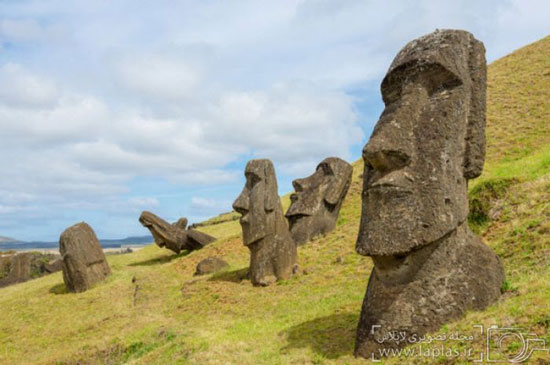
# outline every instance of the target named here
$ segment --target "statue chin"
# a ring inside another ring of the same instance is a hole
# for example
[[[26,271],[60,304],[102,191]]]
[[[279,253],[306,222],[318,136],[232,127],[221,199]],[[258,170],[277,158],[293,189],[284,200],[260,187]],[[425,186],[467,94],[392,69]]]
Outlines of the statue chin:
[[[306,243],[316,236],[327,233],[333,229],[336,223],[335,220],[328,217],[323,214],[318,214],[312,215],[295,215],[287,217],[289,221],[291,234],[295,242],[299,245]]]
[[[297,214],[289,217],[288,218],[290,228],[290,232],[294,240],[298,244],[302,244],[308,241],[309,237],[308,227],[312,221],[312,216],[308,215]]]
[[[267,226],[269,224],[269,220],[265,214],[260,217],[249,217],[249,223],[241,222],[241,224],[243,235],[243,242],[245,246],[250,246],[256,243],[264,238],[268,235],[270,230]]]
[[[266,236],[265,235],[259,236],[257,236],[253,238],[249,238],[245,235],[243,233],[243,244],[248,247],[250,247],[258,243],[263,240]]]
[[[461,223],[462,213],[460,208],[457,212],[441,204],[436,206],[428,197],[410,193],[386,194],[376,191],[369,191],[368,196],[363,203],[363,210],[367,216],[360,228],[359,237],[365,237],[358,242],[362,246],[361,253],[370,256],[392,256],[402,255],[432,244],[457,228]]]
[[[374,272],[378,280],[385,283],[403,284],[411,281],[414,279],[415,275],[437,247],[438,247],[441,240],[438,240],[434,242],[402,255],[372,256],[373,262],[375,267]]]

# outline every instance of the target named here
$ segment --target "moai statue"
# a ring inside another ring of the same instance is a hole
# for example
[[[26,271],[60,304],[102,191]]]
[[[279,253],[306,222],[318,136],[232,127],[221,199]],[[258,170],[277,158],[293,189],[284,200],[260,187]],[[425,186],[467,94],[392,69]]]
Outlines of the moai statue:
[[[357,331],[355,355],[374,359],[382,355],[381,348],[401,348],[428,332],[439,329],[441,325],[469,310],[481,310],[499,297],[504,275],[502,264],[496,254],[471,232],[467,224],[468,206],[467,188],[468,180],[481,175],[485,152],[486,65],[484,45],[466,31],[440,30],[412,41],[399,52],[382,82],[381,90],[385,108],[363,152],[364,166],[361,222],[355,250],[360,254],[372,257],[374,264],[364,300]]]
[[[67,290],[71,292],[82,292],[87,290],[110,274],[111,271],[99,242],[92,228],[86,222],[81,222],[66,229],[60,236],[60,252],[63,261],[62,265],[63,277]]]
[[[140,223],[145,227],[149,229],[156,243],[160,248],[165,247],[179,254],[181,250],[193,251],[201,248],[216,240],[216,238],[192,228],[186,229],[188,222],[186,218],[181,218],[176,222],[171,224],[152,213],[147,211],[143,211],[139,218]]]
[[[351,183],[353,169],[351,165],[345,161],[336,157],[330,157],[323,160],[317,167],[315,172],[308,177],[294,180],[293,184],[295,191],[291,196],[291,204],[286,214],[289,224],[291,234],[295,242],[299,245],[306,243],[315,236],[329,232],[334,229],[343,201]]]
[[[242,215],[240,222],[242,228],[244,244],[250,249],[251,255],[249,273],[253,286],[266,286],[278,279],[287,279],[296,271],[297,247],[291,236],[284,218],[280,201],[275,173],[272,162],[266,159],[250,160],[245,169],[246,183],[241,193],[233,204],[233,208]]]

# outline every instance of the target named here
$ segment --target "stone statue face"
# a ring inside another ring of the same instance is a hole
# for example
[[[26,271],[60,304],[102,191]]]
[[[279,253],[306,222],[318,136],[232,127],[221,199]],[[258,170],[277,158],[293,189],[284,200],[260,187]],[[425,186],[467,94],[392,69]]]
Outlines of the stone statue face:
[[[181,218],[176,222],[171,224],[152,213],[148,211],[143,211],[139,218],[140,223],[150,231],[156,243],[160,248],[164,247],[173,251],[179,254],[181,250],[186,250],[190,251],[199,249],[214,241],[215,238],[204,233],[190,229],[186,229],[188,221],[187,218]]]
[[[292,235],[298,243],[302,243],[314,235],[327,231],[333,228],[343,199],[351,181],[352,167],[346,162],[338,158],[332,157],[324,160],[318,165],[315,172],[308,177],[294,180],[293,184],[295,191],[291,196],[291,204],[286,214]]]
[[[467,179],[479,175],[483,165],[484,143],[483,128],[477,128],[481,124],[485,125],[484,108],[485,89],[477,85],[484,84],[485,68],[480,65],[485,62],[483,45],[477,41],[470,46],[471,39],[466,37],[436,43],[428,36],[411,43],[398,54],[382,84],[382,91],[385,107],[369,141],[363,150],[364,168],[362,219],[356,248],[359,254],[373,256],[402,255],[437,240],[453,230],[466,219],[468,210],[467,191]]]
[[[438,30],[409,43],[398,53],[381,85],[385,108],[363,152],[364,164],[362,217],[356,247],[358,253],[372,257],[374,268],[370,277],[356,334],[355,355],[373,359],[384,355],[382,349],[397,349],[407,345],[412,335],[422,336],[471,309],[481,309],[499,298],[504,271],[498,257],[471,232],[466,221],[468,209],[467,180],[480,175],[483,166],[484,152],[486,62],[483,44],[470,33],[460,30]],[[404,341],[390,341],[381,337],[397,332],[404,336]]]
[[[245,245],[249,246],[266,237],[275,233],[275,225],[272,212],[275,208],[275,204],[279,204],[279,200],[276,179],[274,169],[271,161],[262,159],[249,161],[245,169],[246,183],[241,193],[233,204],[233,208],[242,215],[240,222],[243,233],[243,241]]]
[[[171,231],[171,225],[167,222],[154,214],[148,211],[143,211],[139,218],[140,223],[145,227],[148,228],[153,236],[156,243],[159,247],[166,247],[167,243],[174,240],[173,235]]]

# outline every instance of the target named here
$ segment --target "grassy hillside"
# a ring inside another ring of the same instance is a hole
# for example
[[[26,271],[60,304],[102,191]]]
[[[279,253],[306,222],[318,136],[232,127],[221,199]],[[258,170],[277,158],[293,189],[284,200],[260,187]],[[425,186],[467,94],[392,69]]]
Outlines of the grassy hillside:
[[[232,363],[236,364],[279,363],[365,363],[352,357],[355,330],[363,297],[372,265],[371,260],[355,254],[354,247],[359,222],[362,162],[355,163],[353,181],[335,231],[299,249],[300,273],[292,279],[267,288],[254,288],[244,277],[248,263],[248,251],[241,243],[239,222],[232,220],[199,228],[219,238],[215,243],[198,252],[176,255],[152,245],[136,253],[107,257],[114,272],[107,281],[82,294],[66,294],[60,273],[0,290],[0,364],[97,364]],[[503,258],[507,276],[503,298],[485,311],[468,313],[464,318],[444,326],[440,332],[472,334],[474,324],[523,327],[550,343],[550,118],[550,38],[546,38],[494,63],[489,67],[488,153],[485,173],[471,184],[471,226]],[[193,277],[196,264],[202,259],[213,255],[222,256],[231,266],[226,272],[203,277]],[[460,349],[472,348],[480,352],[485,346],[484,338],[477,336],[472,345],[462,342],[455,344]],[[545,362],[550,356],[536,351],[531,357]],[[433,363],[432,358],[415,358],[418,362]],[[389,363],[402,363],[404,358],[385,361]],[[509,343],[509,351],[517,350],[517,344]]]
[[[487,158],[489,167],[493,167],[500,162],[514,161],[549,149],[550,143],[550,103],[549,99],[550,89],[550,36],[542,39],[492,63],[489,68],[488,81],[487,137],[488,141]]]

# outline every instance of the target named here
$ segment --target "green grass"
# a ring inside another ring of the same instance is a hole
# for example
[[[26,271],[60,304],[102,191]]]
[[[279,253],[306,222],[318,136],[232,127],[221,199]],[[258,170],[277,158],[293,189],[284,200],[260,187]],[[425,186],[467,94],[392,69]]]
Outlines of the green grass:
[[[355,254],[354,247],[359,224],[362,162],[354,163],[353,182],[343,206],[336,230],[299,248],[300,273],[291,279],[266,288],[255,288],[244,278],[250,254],[241,241],[239,223],[226,214],[211,220],[224,222],[198,228],[218,238],[216,242],[197,252],[176,255],[152,245],[132,254],[107,256],[114,274],[87,292],[76,294],[66,294],[60,272],[55,274],[0,290],[0,364],[7,364],[149,364],[195,363],[200,364],[307,364],[334,363],[341,364],[366,363],[352,357],[356,325],[372,264],[370,259]],[[502,259],[507,275],[502,298],[484,311],[467,313],[463,318],[443,326],[439,333],[473,333],[473,326],[477,324],[526,328],[550,344],[550,140],[548,136],[550,88],[546,87],[550,46],[550,38],[546,38],[492,64],[489,69],[488,148],[484,174],[470,184],[470,202],[474,200],[470,224]],[[193,276],[196,264],[201,260],[212,255],[220,256],[231,265],[223,272],[202,277]],[[456,349],[483,351],[485,338],[478,336],[473,341],[456,343]],[[416,362],[430,364],[449,359],[416,358]],[[547,361],[544,353],[534,352],[532,362]],[[392,364],[407,363],[409,359],[401,358],[384,361]],[[287,195],[282,198],[282,205],[288,207],[289,199]],[[518,344],[510,343],[508,351],[513,352]]]

